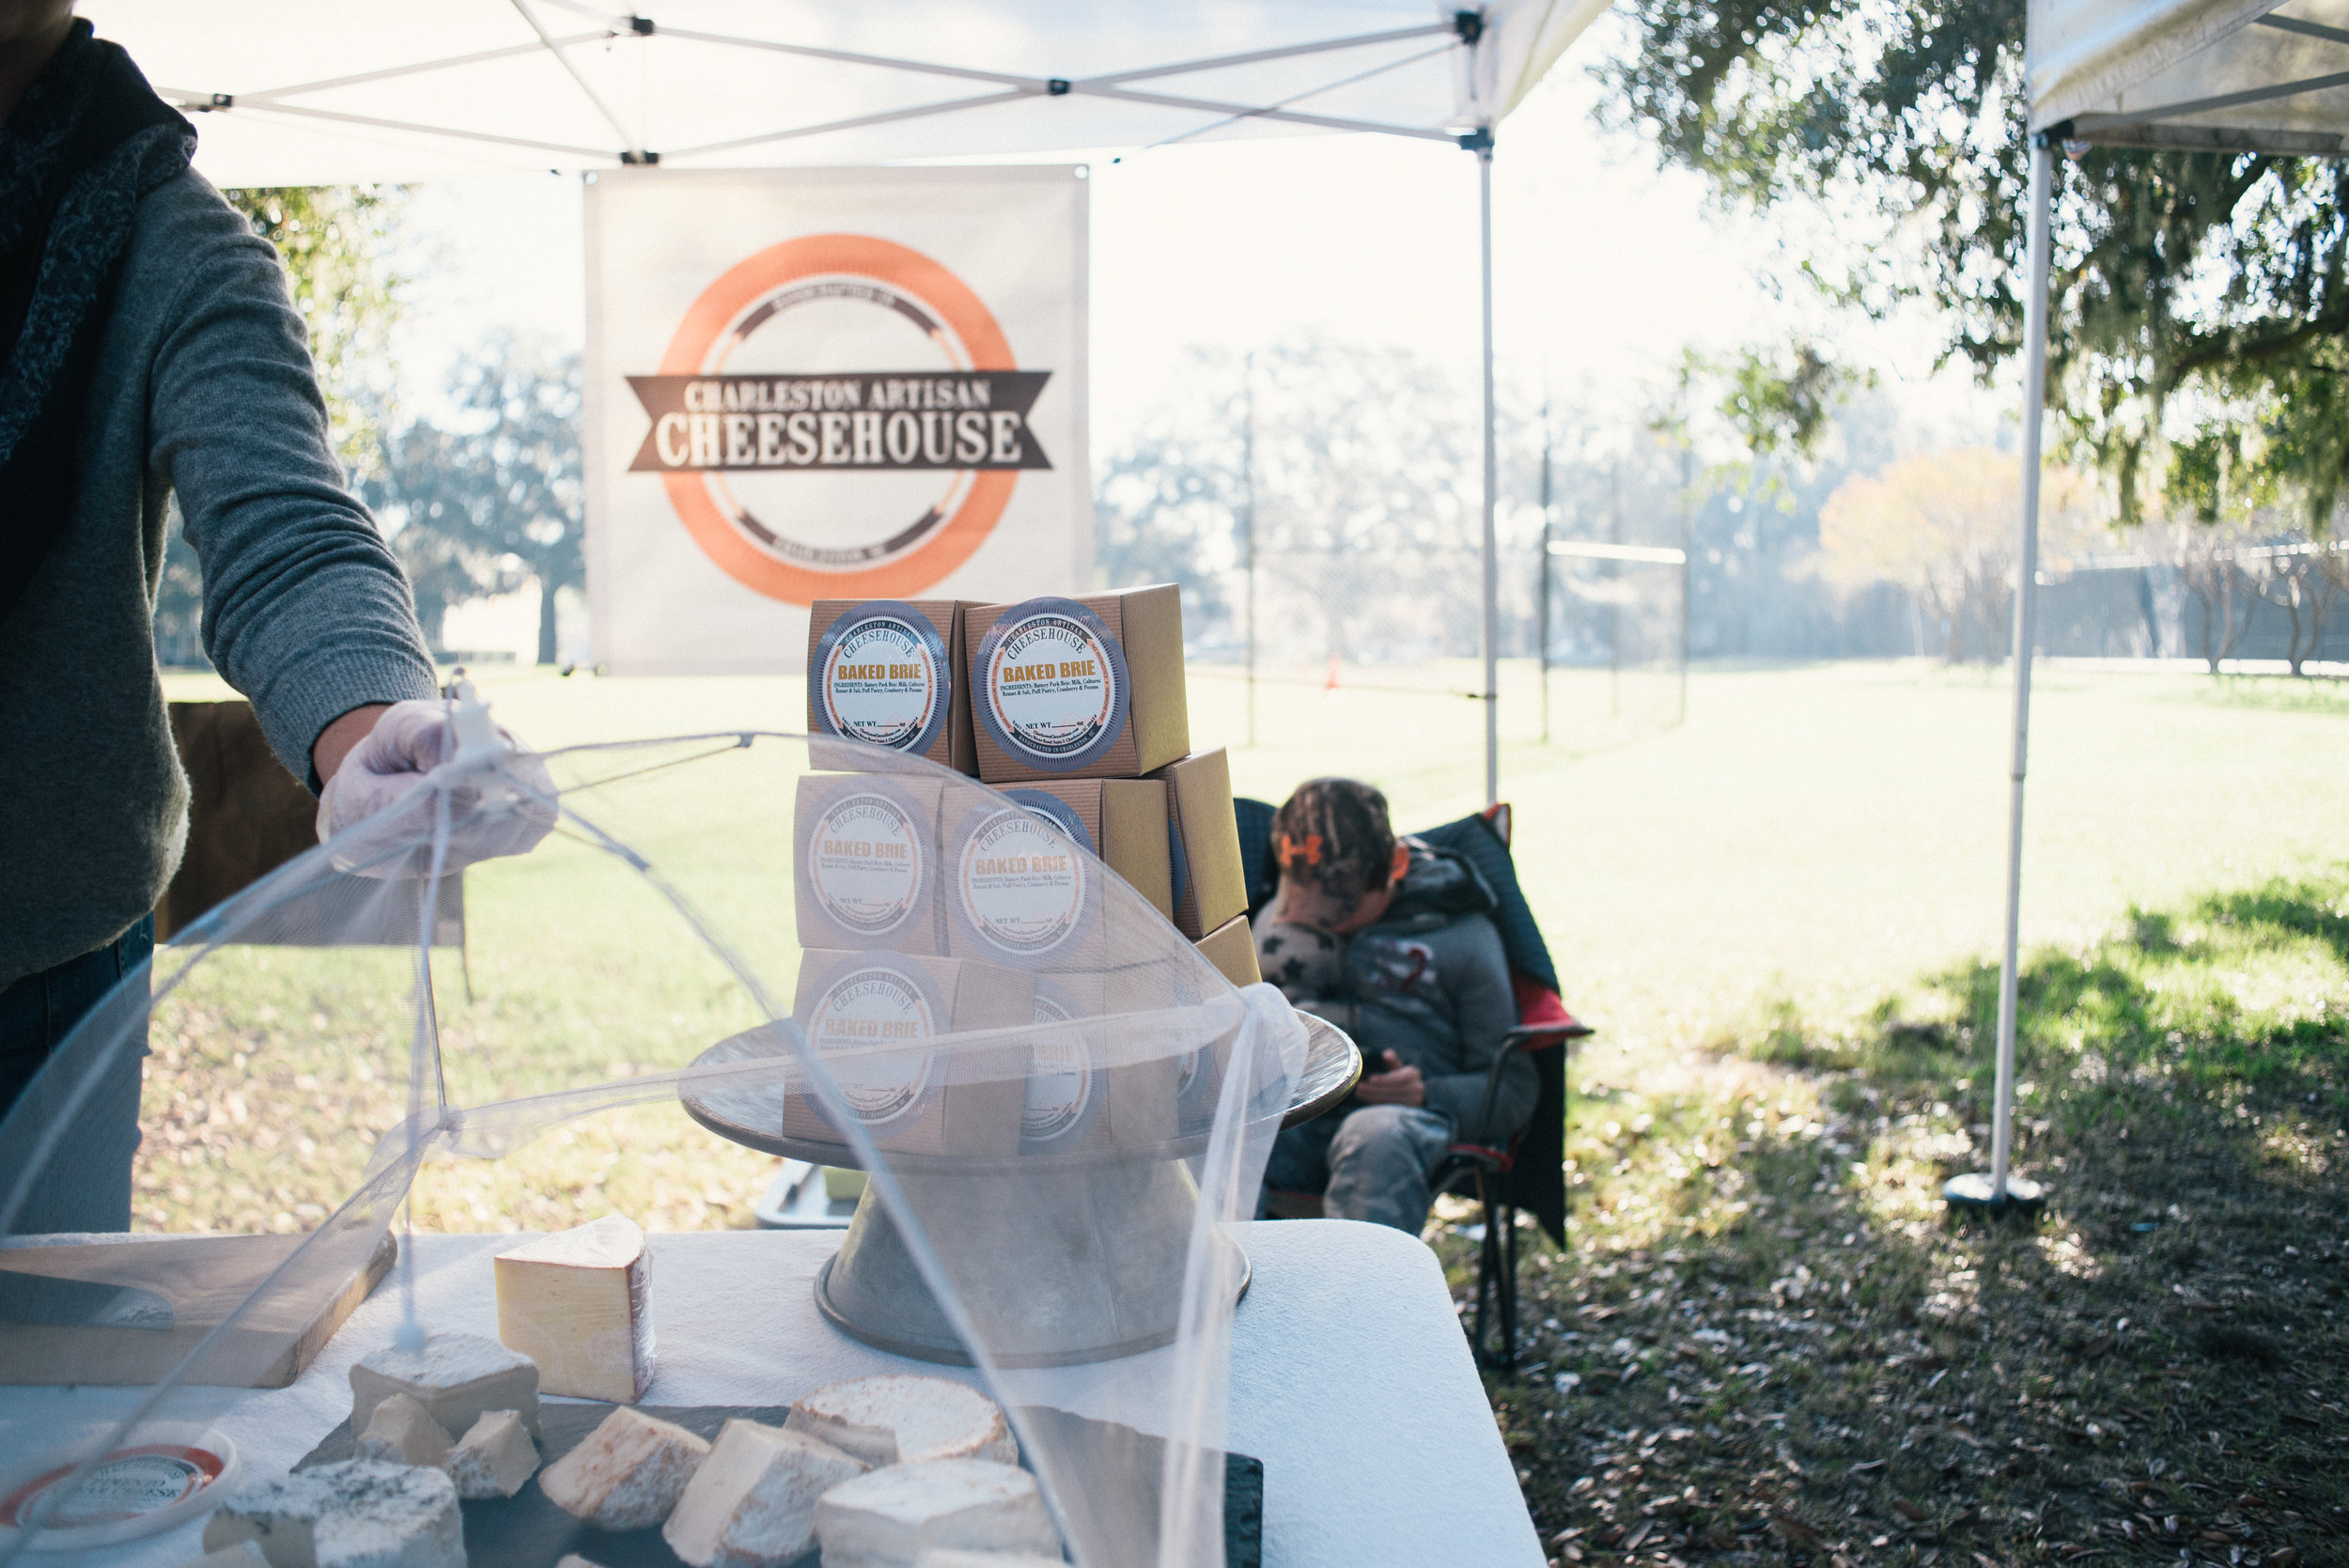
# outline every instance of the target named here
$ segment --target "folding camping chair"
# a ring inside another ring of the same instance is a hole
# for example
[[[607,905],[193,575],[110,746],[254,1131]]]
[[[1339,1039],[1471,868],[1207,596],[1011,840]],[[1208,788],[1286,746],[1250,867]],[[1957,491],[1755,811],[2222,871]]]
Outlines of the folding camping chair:
[[[1516,1221],[1519,1209],[1534,1218],[1562,1247],[1565,1244],[1568,1203],[1563,1166],[1567,1043],[1595,1032],[1572,1017],[1561,1000],[1554,965],[1520,887],[1510,850],[1513,813],[1505,803],[1414,836],[1457,855],[1478,872],[1496,896],[1494,917],[1511,970],[1520,1025],[1503,1037],[1511,1051],[1532,1055],[1539,1082],[1536,1105],[1526,1125],[1502,1146],[1455,1143],[1436,1174],[1435,1189],[1472,1195],[1483,1211],[1476,1306],[1470,1341],[1480,1362],[1503,1370],[1513,1367],[1517,1343],[1517,1261]],[[1276,809],[1257,800],[1235,801],[1252,922],[1278,887],[1269,832]],[[1268,1193],[1270,1213],[1306,1218],[1322,1212],[1318,1194]],[[1496,1057],[1486,1094],[1496,1094],[1509,1055]]]

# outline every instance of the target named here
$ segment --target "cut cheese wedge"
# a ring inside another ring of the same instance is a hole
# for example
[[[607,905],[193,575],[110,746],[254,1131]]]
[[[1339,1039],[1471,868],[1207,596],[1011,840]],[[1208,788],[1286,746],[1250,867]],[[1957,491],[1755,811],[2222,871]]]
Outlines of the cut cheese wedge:
[[[537,1362],[541,1392],[630,1404],[644,1395],[652,1377],[654,1351],[645,1232],[624,1216],[607,1215],[586,1224],[545,1236],[500,1254],[493,1260],[501,1341]]]
[[[739,1419],[728,1421],[661,1531],[675,1554],[692,1568],[781,1568],[808,1553],[817,1545],[816,1509],[817,1499],[832,1488],[866,1472],[865,1464],[826,1444],[790,1431]]]
[[[216,1552],[247,1541],[257,1545],[272,1568],[467,1568],[458,1498],[448,1477],[438,1469],[360,1459],[320,1466],[244,1489],[223,1505],[207,1524],[202,1544]]]
[[[365,1433],[377,1405],[394,1394],[405,1393],[418,1401],[447,1434],[467,1433],[483,1413],[498,1409],[515,1410],[531,1434],[538,1431],[538,1373],[532,1360],[486,1337],[459,1333],[432,1334],[419,1351],[405,1351],[391,1346],[372,1353],[354,1364],[350,1374],[353,1393],[352,1432]]]
[[[253,1541],[247,1540],[184,1563],[181,1568],[270,1568],[268,1560]]]
[[[665,1521],[711,1446],[693,1433],[625,1406],[614,1410],[576,1448],[548,1466],[540,1477],[541,1491],[560,1508],[599,1529],[615,1531],[646,1529]]]
[[[1056,1559],[1060,1545],[1032,1475],[1015,1467],[985,1461],[943,1460],[887,1467],[835,1487],[817,1501],[817,1517],[825,1568],[913,1568],[926,1551],[957,1549],[1002,1554],[1025,1552]]]
[[[355,1457],[412,1466],[443,1467],[451,1448],[450,1437],[419,1401],[406,1393],[390,1395],[377,1405],[355,1446]]]
[[[793,1404],[786,1427],[828,1443],[875,1467],[946,1459],[979,1459],[1016,1465],[1019,1449],[1001,1410],[990,1399],[967,1386],[942,1377],[893,1374],[826,1385]]]
[[[447,1453],[444,1465],[462,1499],[474,1500],[512,1497],[537,1468],[538,1455],[531,1437],[513,1410],[486,1412]]]

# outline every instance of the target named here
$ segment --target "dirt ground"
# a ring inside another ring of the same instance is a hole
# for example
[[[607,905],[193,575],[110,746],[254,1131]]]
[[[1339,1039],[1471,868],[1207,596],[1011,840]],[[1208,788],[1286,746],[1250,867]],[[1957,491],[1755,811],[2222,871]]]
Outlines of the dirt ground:
[[[2019,1055],[2016,1171],[2047,1184],[2043,1213],[1988,1220],[1941,1203],[1945,1177],[1986,1165],[1997,972],[1968,966],[1888,998],[1866,1027],[1824,1038],[1785,1005],[1675,1061],[1591,1051],[1578,1065],[1570,1122],[1571,1246],[1526,1232],[1521,1360],[1488,1388],[1547,1550],[1554,1562],[1913,1564],[2349,1563],[2349,876],[2336,870],[2133,915],[2124,930],[2076,952],[2040,954],[2026,966]],[[1465,1308],[1473,1296],[1473,1215],[1445,1200],[1436,1238]]]

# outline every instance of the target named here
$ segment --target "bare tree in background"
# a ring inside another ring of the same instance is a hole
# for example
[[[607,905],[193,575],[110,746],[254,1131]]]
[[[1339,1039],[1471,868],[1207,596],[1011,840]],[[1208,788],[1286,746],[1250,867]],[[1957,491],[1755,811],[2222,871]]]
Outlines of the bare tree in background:
[[[2217,675],[2222,660],[2232,656],[2248,628],[2259,600],[2240,566],[2239,556],[2252,536],[2239,523],[2204,522],[2186,519],[2169,519],[2142,525],[2139,536],[2147,555],[2170,567],[2196,602],[2199,651],[2210,674]]]
[[[1828,577],[1847,590],[1888,582],[1907,590],[1941,628],[1945,660],[1960,662],[1973,646],[1993,661],[2006,649],[2013,599],[2020,470],[2015,456],[1976,446],[1923,453],[1897,460],[1874,476],[1849,478],[1829,496],[1820,513],[1820,546]],[[2042,476],[2041,528],[2043,547],[2052,557],[2092,541],[2090,486],[2081,476],[2050,466]]]

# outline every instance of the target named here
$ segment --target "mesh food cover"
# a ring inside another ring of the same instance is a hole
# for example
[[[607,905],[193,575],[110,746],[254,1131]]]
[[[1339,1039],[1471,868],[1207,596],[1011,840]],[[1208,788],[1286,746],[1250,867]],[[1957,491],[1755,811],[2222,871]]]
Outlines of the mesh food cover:
[[[960,1361],[1004,1408],[1070,1560],[1092,1565],[1222,1563],[1229,1331],[1249,1267],[1231,1223],[1251,1217],[1269,1144],[1321,1045],[1269,986],[1235,990],[1142,893],[1105,866],[1080,815],[1007,796],[912,756],[840,740],[742,731],[530,753],[500,742],[476,706],[451,710],[461,749],[397,805],[288,863],[178,934],[71,1033],[0,1129],[0,1555],[101,1544],[122,1530],[109,1491],[195,1486],[180,1472],[216,1459],[256,1389],[281,1384],[375,1278],[409,1303],[402,1336],[434,1332],[394,1224],[424,1161],[500,1161],[561,1125],[630,1106],[679,1105],[706,1137],[870,1174],[858,1218],[816,1286],[825,1321],[911,1372]],[[526,1191],[492,1180],[471,1229],[535,1229]],[[759,1358],[790,1389],[797,1351],[742,1322],[735,1357]],[[131,1234],[86,1234],[91,1213],[120,1212],[127,1167]],[[126,1095],[141,1106],[135,1155],[119,1136]],[[215,1492],[267,1478],[257,1452]],[[1104,1421],[1166,1441],[1104,1442]]]

